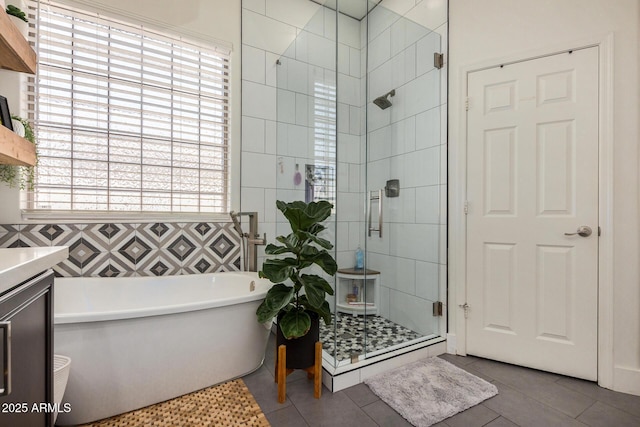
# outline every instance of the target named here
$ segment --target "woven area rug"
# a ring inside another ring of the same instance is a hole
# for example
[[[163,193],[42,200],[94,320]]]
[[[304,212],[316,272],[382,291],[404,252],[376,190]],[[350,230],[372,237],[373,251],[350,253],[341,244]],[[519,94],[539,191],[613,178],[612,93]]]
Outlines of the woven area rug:
[[[85,427],[136,427],[140,426],[167,427],[192,427],[213,426],[230,427],[241,426],[266,427],[270,425],[253,396],[240,378],[232,381],[208,388],[167,401],[127,413],[85,425]]]
[[[364,381],[372,391],[413,425],[419,427],[425,427],[430,426],[471,407],[499,393],[497,388],[492,384],[465,371],[438,357],[430,357],[374,376]]]

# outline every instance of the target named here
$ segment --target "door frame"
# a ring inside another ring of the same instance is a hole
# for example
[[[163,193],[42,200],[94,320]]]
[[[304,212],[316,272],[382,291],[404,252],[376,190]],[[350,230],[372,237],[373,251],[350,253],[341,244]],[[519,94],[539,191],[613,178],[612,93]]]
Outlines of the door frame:
[[[598,242],[598,385],[612,389],[614,377],[613,348],[613,219],[614,215],[613,188],[613,33],[602,35],[510,55],[460,67],[460,92],[458,111],[452,112],[460,116],[458,129],[452,132],[457,134],[456,143],[449,146],[449,175],[451,179],[449,190],[449,305],[449,317],[448,352],[466,356],[466,322],[463,309],[459,306],[466,303],[467,282],[466,275],[467,255],[465,202],[467,198],[467,120],[466,101],[468,94],[468,77],[469,73],[499,66],[505,64],[520,62],[553,55],[575,49],[598,47],[598,75],[599,95],[598,104],[599,128],[598,135],[599,157],[598,162],[599,196],[598,207],[599,223],[602,233]]]

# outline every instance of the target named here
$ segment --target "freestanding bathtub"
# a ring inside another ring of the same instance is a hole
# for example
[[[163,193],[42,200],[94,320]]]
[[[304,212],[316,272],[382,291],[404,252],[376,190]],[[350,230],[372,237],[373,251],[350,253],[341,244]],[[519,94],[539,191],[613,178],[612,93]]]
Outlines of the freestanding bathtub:
[[[166,400],[247,374],[259,368],[263,362],[271,325],[258,324],[255,311],[271,285],[268,280],[258,278],[256,273],[240,272],[207,274],[160,277],[107,278],[57,278],[54,286],[55,306],[54,353],[71,357],[71,370],[63,401],[70,404],[70,412],[60,413],[56,422],[60,425],[82,424],[129,411]]]

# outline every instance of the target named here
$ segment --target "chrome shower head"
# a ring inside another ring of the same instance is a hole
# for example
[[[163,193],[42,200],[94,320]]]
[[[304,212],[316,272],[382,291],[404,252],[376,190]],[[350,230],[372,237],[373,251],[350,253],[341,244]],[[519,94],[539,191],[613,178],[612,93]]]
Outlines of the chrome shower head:
[[[384,95],[377,98],[373,100],[373,103],[383,110],[393,105],[389,99],[388,99],[390,95],[391,97],[395,96],[395,89],[394,89]]]

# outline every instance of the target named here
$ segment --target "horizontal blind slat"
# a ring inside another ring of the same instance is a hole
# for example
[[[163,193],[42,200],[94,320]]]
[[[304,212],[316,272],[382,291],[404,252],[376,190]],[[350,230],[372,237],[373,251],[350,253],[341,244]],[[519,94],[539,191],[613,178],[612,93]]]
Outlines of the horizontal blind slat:
[[[39,71],[37,79],[30,81],[27,91],[31,99],[28,103],[39,140],[40,164],[37,169],[36,190],[26,198],[28,209],[203,212],[226,212],[228,208],[229,75],[230,71],[230,53],[228,49],[214,46],[207,47],[182,39],[161,35],[139,26],[131,26],[44,0],[39,15],[38,45]],[[32,1],[29,7],[34,11],[36,2]]]

